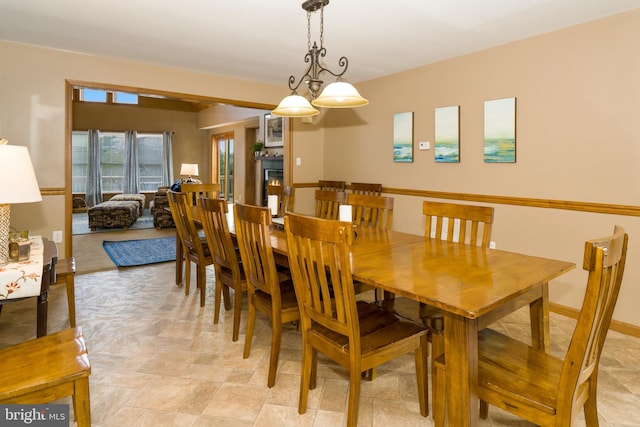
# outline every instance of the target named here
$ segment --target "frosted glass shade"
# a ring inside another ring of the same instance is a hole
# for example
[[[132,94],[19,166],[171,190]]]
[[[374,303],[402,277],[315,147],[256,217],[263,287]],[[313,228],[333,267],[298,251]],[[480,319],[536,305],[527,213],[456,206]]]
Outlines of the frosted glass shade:
[[[277,116],[292,117],[311,117],[319,114],[319,111],[312,106],[307,99],[302,96],[293,93],[292,95],[285,97],[280,103],[275,110],[272,111],[272,114]]]
[[[314,106],[320,107],[337,108],[349,108],[367,105],[370,102],[361,96],[353,85],[340,81],[329,84],[316,99],[311,102]]]

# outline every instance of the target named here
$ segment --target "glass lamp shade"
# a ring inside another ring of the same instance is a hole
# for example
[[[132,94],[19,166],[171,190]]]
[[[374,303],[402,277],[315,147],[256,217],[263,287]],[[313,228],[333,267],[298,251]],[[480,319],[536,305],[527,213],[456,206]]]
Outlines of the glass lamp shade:
[[[319,114],[319,111],[312,106],[307,99],[295,93],[284,98],[280,103],[275,110],[272,111],[272,114],[277,116],[292,117],[311,117]]]
[[[359,94],[354,86],[346,82],[338,81],[328,85],[316,99],[311,102],[314,106],[332,108],[349,108],[367,105],[369,102]]]
[[[192,164],[182,163],[181,166],[180,174],[183,175],[194,176],[198,176],[198,164]]]

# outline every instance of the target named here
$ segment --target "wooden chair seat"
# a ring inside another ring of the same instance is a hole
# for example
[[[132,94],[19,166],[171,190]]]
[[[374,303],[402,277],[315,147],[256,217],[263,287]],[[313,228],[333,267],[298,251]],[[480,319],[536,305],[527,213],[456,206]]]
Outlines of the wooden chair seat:
[[[73,408],[78,426],[91,426],[90,412],[89,379],[91,368],[81,328],[75,327],[0,349],[0,359],[5,367],[0,380],[0,404],[44,404],[68,396],[72,396]]]

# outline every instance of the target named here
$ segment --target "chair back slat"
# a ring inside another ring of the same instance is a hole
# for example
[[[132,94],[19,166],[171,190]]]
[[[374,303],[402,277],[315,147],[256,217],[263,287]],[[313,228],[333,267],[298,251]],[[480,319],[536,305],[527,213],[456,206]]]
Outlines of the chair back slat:
[[[437,202],[423,201],[423,213],[425,216],[425,237],[468,244],[478,246],[489,247],[490,243],[494,212],[494,208],[490,207]]]
[[[585,241],[583,268],[589,272],[584,300],[563,365],[558,394],[558,401],[567,403],[558,407],[558,418],[566,420],[570,420],[575,412],[584,404],[583,400],[591,387],[595,387],[597,383],[596,375],[602,350],[618,297],[625,267],[628,237],[623,228],[615,225],[613,235],[604,238]]]
[[[319,180],[319,182],[318,182],[320,190],[333,191],[339,191],[341,192],[345,191],[346,187],[346,182],[344,181],[326,180]]]
[[[193,210],[190,203],[191,195],[181,192],[168,191],[170,209],[177,229],[178,238],[180,239],[187,255],[194,255],[201,259],[205,260],[205,251],[193,218]]]
[[[179,191],[191,195],[188,200],[189,200],[190,206],[196,206],[197,200],[198,197],[203,196],[210,198],[217,198],[221,190],[221,185],[218,183],[182,183]]]
[[[390,230],[392,225],[394,200],[392,197],[388,197],[349,193],[346,203],[352,206],[352,216],[354,225],[367,226],[386,230]]]
[[[250,292],[261,291],[271,295],[273,305],[280,311],[280,304],[279,279],[272,248],[270,236],[271,214],[268,207],[261,207],[235,203],[234,208],[234,223],[243,266],[248,286]]]
[[[199,216],[213,259],[216,270],[216,275],[225,274],[233,274],[240,278],[240,272],[238,256],[230,234],[227,218],[227,201],[220,199],[214,199],[203,197],[198,198],[198,208]]]
[[[354,194],[359,194],[380,196],[382,192],[382,184],[374,183],[358,183],[354,182],[349,185],[349,187]]]
[[[350,342],[360,335],[354,288],[352,280],[348,246],[353,243],[353,233],[345,223],[296,214],[289,214],[285,218],[289,264],[301,312],[302,328],[307,331],[311,326],[311,322],[316,322],[324,327],[350,338]]]
[[[273,185],[269,184],[267,187],[267,195],[274,195],[278,196],[278,208],[277,217],[283,217],[286,213],[294,211],[295,199],[295,188],[291,186]]]
[[[335,220],[339,218],[339,206],[347,202],[347,194],[343,191],[315,190],[315,216],[319,218]]]

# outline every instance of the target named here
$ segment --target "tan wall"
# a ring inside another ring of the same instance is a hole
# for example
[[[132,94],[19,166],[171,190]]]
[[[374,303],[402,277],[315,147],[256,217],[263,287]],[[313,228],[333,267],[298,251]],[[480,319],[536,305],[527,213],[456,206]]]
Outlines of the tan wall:
[[[638,41],[640,37],[640,11],[635,11],[356,85],[371,104],[355,110],[332,110],[325,117],[323,176],[327,179],[343,179],[347,181],[382,182],[386,187],[633,205],[638,205],[640,190],[640,98]],[[639,326],[640,273],[640,218],[535,208],[497,205],[493,237],[499,248],[576,262],[578,269],[553,282],[550,298],[561,305],[580,307],[587,277],[580,265],[584,240],[609,234],[616,223],[624,226],[630,235],[627,268],[615,319]],[[460,105],[461,162],[457,164],[434,163],[434,150],[414,152],[415,160],[410,164],[392,163],[393,113],[414,111],[414,143],[434,140],[434,107]],[[506,97],[517,97],[517,162],[513,164],[487,164],[483,162],[483,101]],[[396,197],[394,229],[422,234],[421,199],[413,197]]]

